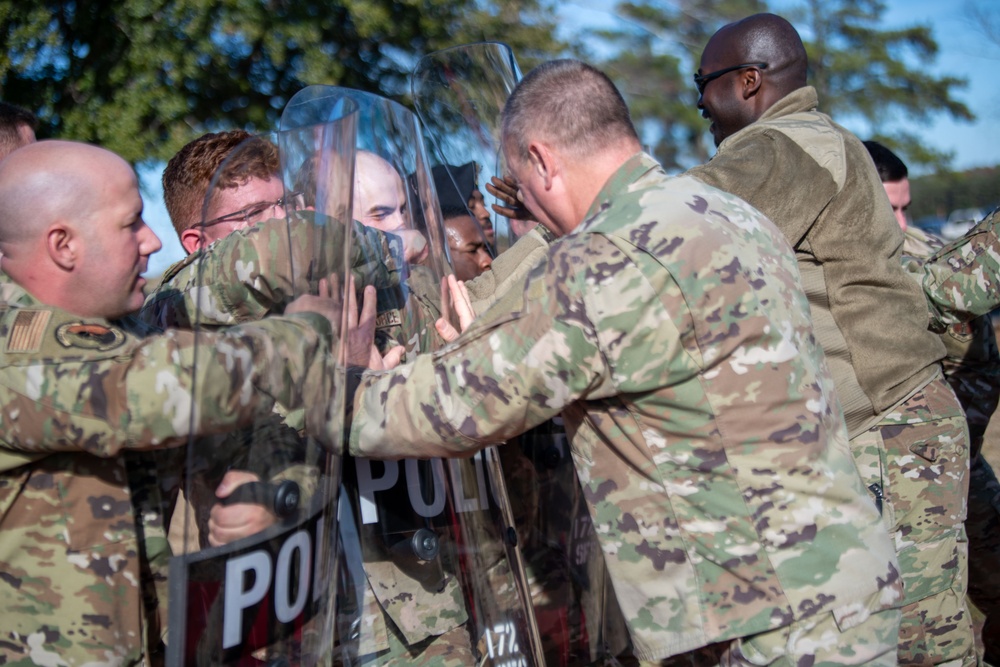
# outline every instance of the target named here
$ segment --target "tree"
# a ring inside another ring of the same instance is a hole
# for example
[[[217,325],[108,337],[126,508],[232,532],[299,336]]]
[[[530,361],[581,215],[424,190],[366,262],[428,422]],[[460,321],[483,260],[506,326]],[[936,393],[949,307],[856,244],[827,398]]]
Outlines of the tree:
[[[885,6],[878,0],[802,0],[801,4],[781,13],[799,29],[810,57],[810,83],[818,89],[822,109],[841,121],[856,117],[864,120],[876,138],[904,154],[911,165],[943,165],[949,156],[934,151],[913,134],[900,129],[901,120],[925,122],[939,113],[960,119],[973,120],[972,112],[953,96],[966,82],[951,76],[935,77],[922,68],[913,69],[908,62],[932,63],[938,49],[929,27],[921,26],[892,30],[878,28]],[[707,127],[696,107],[697,96],[689,74],[697,69],[703,47],[715,31],[724,24],[767,9],[765,0],[675,0],[668,4],[651,0],[634,0],[618,3],[607,26],[588,35],[593,44],[585,53],[603,66],[623,89],[646,141],[669,170],[704,162],[708,158]]]
[[[800,8],[788,17],[802,29],[809,58],[811,81],[819,93],[821,108],[839,120],[854,115],[865,120],[879,140],[904,154],[911,165],[926,164],[941,165],[951,159],[950,155],[934,151],[911,133],[897,129],[900,120],[927,122],[933,115],[946,114],[957,119],[971,121],[975,117],[964,104],[953,97],[956,91],[966,85],[965,80],[957,77],[932,75],[926,68],[936,57],[938,47],[929,26],[884,30],[878,28],[886,6],[879,0],[806,0]],[[915,69],[906,64],[911,59],[922,66]]]
[[[988,5],[982,0],[966,0],[963,7],[963,13],[971,25],[976,29],[989,41],[1000,47],[1000,13],[994,4]]]
[[[548,0],[333,0],[33,0],[0,0],[0,97],[36,111],[41,121],[40,135],[96,142],[135,162],[151,163],[169,157],[184,143],[203,132],[236,126],[259,131],[273,127],[287,99],[307,84],[335,84],[395,96],[405,95],[408,70],[422,53],[477,39],[502,38],[529,59],[558,49]]]

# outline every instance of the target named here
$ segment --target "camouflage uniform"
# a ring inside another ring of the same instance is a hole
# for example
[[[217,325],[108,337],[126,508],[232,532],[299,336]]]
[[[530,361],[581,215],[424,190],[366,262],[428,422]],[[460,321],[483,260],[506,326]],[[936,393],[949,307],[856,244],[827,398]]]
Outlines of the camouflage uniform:
[[[742,201],[689,178],[669,179],[650,157],[640,154],[628,160],[606,184],[578,229],[552,246],[546,260],[530,273],[523,311],[477,321],[455,343],[393,371],[362,376],[355,400],[349,450],[356,455],[378,457],[461,455],[518,434],[561,413],[571,436],[572,453],[637,658],[652,661],[740,637],[763,648],[776,629],[811,623],[847,629],[868,621],[866,649],[856,642],[837,661],[894,659],[897,612],[867,613],[899,604],[900,582],[893,547],[851,461],[841,413],[823,357],[815,343],[792,252],[775,228]]]
[[[924,264],[923,288],[931,311],[931,329],[942,333],[949,324],[967,322],[976,317],[985,315],[1000,307],[1000,222],[1000,209],[996,209],[964,236],[951,242],[933,254]]]
[[[627,633],[615,598],[608,594],[610,586],[603,560],[595,557],[600,548],[567,445],[567,435],[562,420],[556,417],[508,441],[510,446],[499,448],[505,477],[514,508],[519,536],[518,543],[526,561],[525,567],[546,662],[550,667],[588,664],[627,652]],[[539,224],[494,260],[492,267],[466,285],[474,312],[481,317],[497,318],[523,309],[525,279],[533,267],[545,258],[555,235]]]
[[[189,327],[195,322],[210,328],[255,320],[271,312],[280,312],[294,295],[315,291],[316,280],[329,274],[330,267],[302,262],[301,258],[311,256],[318,228],[311,220],[312,212],[303,211],[288,219],[267,220],[244,230],[238,230],[170,267],[141,310],[141,318],[160,325]],[[470,640],[463,626],[468,619],[459,583],[454,576],[446,577],[439,586],[429,588],[421,574],[399,568],[387,552],[376,526],[362,526],[359,533],[364,552],[364,580],[359,591],[346,591],[361,598],[353,612],[360,616],[360,627],[340,634],[342,640],[359,631],[360,644],[349,649],[361,656],[377,655],[380,665],[412,661],[418,654],[423,665],[451,665],[461,667],[471,662]],[[439,315],[440,286],[418,265],[406,276],[401,269],[402,248],[396,236],[356,224],[351,264],[358,287],[371,284],[379,288],[378,338],[385,345],[403,343],[412,352],[436,348],[434,322]],[[356,484],[354,473],[357,462],[344,461],[345,484]]]
[[[804,86],[779,100],[755,122],[726,138],[711,161],[687,173],[743,198],[774,222],[794,247],[819,342],[828,359],[862,479],[884,511],[887,527],[895,538],[907,594],[899,653],[901,663],[931,664],[961,659],[972,665],[975,661],[974,641],[965,596],[967,546],[963,528],[966,512],[969,456],[966,428],[961,408],[941,375],[938,363],[945,353],[942,343],[927,328],[920,289],[901,267],[902,233],[887,204],[884,189],[862,142],[817,110],[817,96],[814,88]]]
[[[983,440],[991,417],[994,413],[1000,393],[1000,368],[994,331],[988,317],[982,317],[948,325],[941,335],[949,352],[943,363],[946,375],[960,400],[966,413],[971,436],[972,452],[968,514],[966,525],[970,545],[968,597],[985,616],[981,634],[988,663],[1000,659],[1000,571],[996,566],[1000,552],[1000,485],[990,464],[982,453]],[[910,257],[906,267],[917,276],[924,277],[924,260],[939,253],[938,257],[947,257],[947,251],[941,253],[944,242],[910,226],[906,231],[904,253]],[[981,241],[989,235],[981,230],[975,234]],[[958,240],[951,247],[966,245],[964,240]]]
[[[143,576],[150,560],[164,557],[162,534],[148,543],[157,553],[147,553],[143,529],[158,522],[134,515],[130,487],[139,480],[126,469],[126,458],[144,453],[135,451],[183,444],[191,432],[222,432],[270,412],[276,401],[289,407],[301,407],[304,397],[331,396],[332,361],[327,320],[315,315],[298,315],[245,326],[197,341],[202,353],[194,367],[195,338],[191,333],[171,332],[144,340],[105,320],[75,316],[41,303],[0,273],[0,334],[5,340],[0,363],[0,536],[0,607],[4,608],[0,634],[0,662],[7,664],[138,664],[147,659],[142,595],[151,581]],[[312,426],[327,424],[323,400],[305,414]],[[159,505],[156,488],[137,489],[151,508]],[[192,386],[200,387],[200,410],[191,411]]]

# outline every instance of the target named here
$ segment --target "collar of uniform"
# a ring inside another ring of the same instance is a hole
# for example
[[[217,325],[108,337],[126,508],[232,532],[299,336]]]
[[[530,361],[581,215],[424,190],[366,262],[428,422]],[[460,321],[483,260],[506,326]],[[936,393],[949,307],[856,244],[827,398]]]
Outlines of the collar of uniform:
[[[660,164],[651,156],[643,152],[639,152],[628,159],[615,171],[601,189],[584,217],[583,221],[576,231],[584,231],[599,214],[610,206],[611,201],[621,194],[633,183],[650,171],[660,168]]]
[[[718,146],[718,151],[724,150],[726,146],[746,132],[753,130],[757,123],[797,113],[813,111],[818,110],[818,95],[816,89],[811,86],[804,86],[788,94],[779,100],[764,112],[758,120],[728,137]]]
[[[762,114],[760,120],[766,120],[790,114],[818,110],[818,94],[815,88],[811,86],[805,86],[794,91],[779,100]]]
[[[0,301],[5,304],[29,307],[41,304],[37,300],[5,273],[0,269]]]

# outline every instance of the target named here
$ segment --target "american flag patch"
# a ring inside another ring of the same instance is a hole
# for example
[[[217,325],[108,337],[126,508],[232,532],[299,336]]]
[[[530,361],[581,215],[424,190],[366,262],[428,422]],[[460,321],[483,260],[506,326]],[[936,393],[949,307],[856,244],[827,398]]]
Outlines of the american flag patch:
[[[38,350],[44,333],[51,316],[51,310],[21,310],[17,315],[7,338],[6,347],[6,353],[19,353],[34,352]]]

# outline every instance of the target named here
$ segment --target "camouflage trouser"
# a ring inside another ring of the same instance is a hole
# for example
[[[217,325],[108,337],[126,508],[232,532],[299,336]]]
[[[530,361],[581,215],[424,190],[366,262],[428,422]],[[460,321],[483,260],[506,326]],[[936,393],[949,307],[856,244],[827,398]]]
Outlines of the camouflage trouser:
[[[900,620],[900,611],[892,609],[872,614],[864,621],[848,629],[841,630],[832,612],[819,614],[776,630],[717,644],[659,661],[624,662],[620,664],[644,667],[715,667],[770,666],[777,667],[865,665],[888,667],[896,665],[896,651]]]
[[[969,540],[969,576],[968,597],[986,618],[981,632],[986,661],[992,664],[1000,663],[1000,485],[990,465],[981,455],[973,461],[970,484],[969,510],[966,524]]]
[[[939,376],[890,412],[876,426],[850,440],[862,479],[882,509],[884,520],[895,542],[904,583],[905,595],[899,641],[899,664],[926,665],[946,663],[977,664],[970,614],[966,604],[968,546],[964,529],[968,488],[969,452],[966,419],[950,387]]]
[[[378,665],[382,667],[397,667],[405,665],[418,665],[422,667],[465,667],[476,664],[471,647],[468,629],[464,624],[441,635],[432,637],[413,645],[406,645],[396,629],[388,624],[390,649],[380,653],[363,656],[358,661],[357,665]]]

